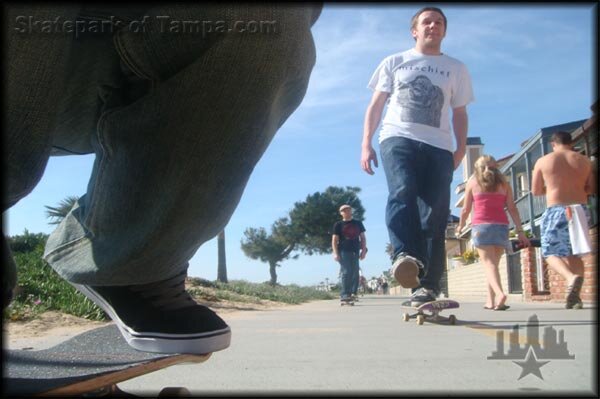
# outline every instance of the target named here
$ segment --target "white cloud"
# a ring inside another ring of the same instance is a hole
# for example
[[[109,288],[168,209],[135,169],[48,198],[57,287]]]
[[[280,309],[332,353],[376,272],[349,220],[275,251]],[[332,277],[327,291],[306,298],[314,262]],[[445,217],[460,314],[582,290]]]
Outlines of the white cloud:
[[[392,53],[411,46],[408,40],[412,40],[407,34],[405,39],[399,38],[399,31],[392,34],[384,28],[389,24],[389,19],[381,11],[361,8],[357,11],[355,7],[342,18],[333,18],[329,13],[329,9],[325,8],[321,17],[312,29],[317,49],[317,62],[312,73],[307,95],[303,103],[303,107],[319,107],[336,106],[353,103],[363,104],[364,100],[357,97],[357,93],[368,92],[366,85],[373,71],[383,57]]]

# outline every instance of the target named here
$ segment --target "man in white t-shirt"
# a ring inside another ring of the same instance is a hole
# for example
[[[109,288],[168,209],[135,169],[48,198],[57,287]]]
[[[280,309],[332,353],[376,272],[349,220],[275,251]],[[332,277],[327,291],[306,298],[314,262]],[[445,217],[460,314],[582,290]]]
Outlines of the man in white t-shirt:
[[[474,100],[469,72],[463,63],[441,52],[441,43],[446,34],[447,20],[442,11],[434,7],[425,7],[417,12],[411,21],[411,31],[416,43],[414,48],[386,57],[376,69],[368,85],[374,92],[365,116],[361,158],[361,168],[369,174],[374,174],[371,163],[378,167],[377,157],[371,142],[387,103],[387,111],[383,119],[379,137],[382,162],[388,183],[389,195],[386,213],[386,221],[394,254],[391,272],[402,287],[414,289],[410,305],[417,306],[436,299],[440,292],[439,282],[442,276],[445,262],[444,237],[450,205],[450,187],[452,176],[465,154],[468,125],[467,105]],[[452,131],[456,140],[454,148]],[[452,108],[452,119],[448,114]]]

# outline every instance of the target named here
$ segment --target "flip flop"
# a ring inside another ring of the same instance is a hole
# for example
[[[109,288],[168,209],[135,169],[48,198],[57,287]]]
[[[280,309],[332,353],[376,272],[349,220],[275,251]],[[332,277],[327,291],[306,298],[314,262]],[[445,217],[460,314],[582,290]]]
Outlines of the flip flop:
[[[493,310],[498,311],[504,311],[510,308],[511,307],[507,305],[503,305],[501,306],[500,306],[493,308]]]
[[[494,310],[495,308],[494,307],[490,307],[484,306],[483,309],[490,310]]]

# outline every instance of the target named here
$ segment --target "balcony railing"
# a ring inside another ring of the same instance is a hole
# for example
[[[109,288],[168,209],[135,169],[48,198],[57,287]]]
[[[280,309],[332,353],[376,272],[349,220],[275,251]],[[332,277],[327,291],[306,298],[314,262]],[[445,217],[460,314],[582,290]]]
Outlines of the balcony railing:
[[[543,214],[546,209],[546,200],[545,196],[533,196],[533,203],[534,219],[538,218],[539,217]]]
[[[522,224],[527,224],[531,221],[536,219],[542,215],[546,208],[546,203],[545,196],[534,196],[530,192],[515,201],[515,204],[517,208]],[[533,219],[530,214],[529,198],[533,197]],[[510,229],[514,228],[514,223],[509,217]]]

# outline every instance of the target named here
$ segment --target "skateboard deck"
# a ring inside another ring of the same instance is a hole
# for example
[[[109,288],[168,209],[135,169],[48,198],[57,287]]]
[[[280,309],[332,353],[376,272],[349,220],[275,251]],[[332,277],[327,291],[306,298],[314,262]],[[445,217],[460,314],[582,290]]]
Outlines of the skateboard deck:
[[[444,299],[425,303],[417,307],[410,306],[410,301],[404,302],[402,306],[416,311],[416,313],[403,313],[403,320],[408,321],[414,318],[419,326],[421,325],[426,321],[438,322],[445,321],[452,325],[456,324],[456,317],[452,314],[446,317],[440,315],[441,312],[446,309],[460,308],[460,304],[456,301],[448,299]]]
[[[346,300],[348,301],[340,301],[340,305],[343,306],[354,306],[354,301],[350,300]]]
[[[143,352],[130,347],[120,333],[116,325],[113,324],[85,332],[51,348],[37,351],[17,350],[3,350],[4,366],[3,385],[6,396],[77,396],[86,395],[95,396],[127,394],[119,390],[116,384],[133,378],[177,364],[192,362],[197,363],[206,361],[211,354],[200,355],[192,354],[167,354]],[[165,387],[160,395],[182,395],[189,394],[185,388]]]

